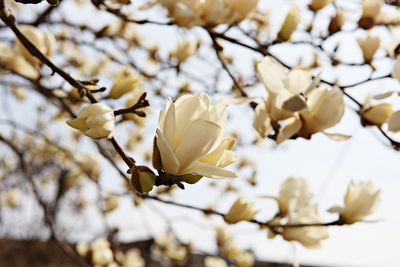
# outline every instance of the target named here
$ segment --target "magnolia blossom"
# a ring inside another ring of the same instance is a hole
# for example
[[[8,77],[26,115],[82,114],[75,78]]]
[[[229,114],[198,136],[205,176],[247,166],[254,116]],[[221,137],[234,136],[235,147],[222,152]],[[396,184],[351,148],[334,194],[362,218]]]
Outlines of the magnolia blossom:
[[[383,1],[381,0],[365,0],[363,1],[362,10],[361,19],[370,19],[374,20],[379,14],[382,6],[383,5]]]
[[[103,238],[99,238],[94,241],[91,245],[91,249],[92,253],[91,258],[94,265],[104,266],[112,262],[113,260],[113,253],[111,249],[110,248],[110,244],[107,240]]]
[[[72,127],[83,132],[83,134],[95,139],[106,138],[112,137],[115,127],[115,118],[113,110],[109,107],[103,104],[99,103],[95,103],[88,106],[82,109],[78,115],[78,117],[67,121],[67,124]]]
[[[56,39],[52,34],[38,30],[36,27],[29,25],[21,25],[19,28],[20,30],[35,47],[39,49],[45,56],[50,57],[53,53],[55,49],[56,43]],[[18,39],[17,39],[15,43],[15,47],[14,47],[16,54],[21,54],[32,66],[37,67],[41,64],[39,60],[30,53]]]
[[[17,188],[12,188],[14,189],[10,189],[1,193],[0,197],[0,201],[2,206],[12,208],[16,208],[21,204],[22,200],[22,195],[21,191]]]
[[[394,78],[398,80],[400,80],[400,56],[397,56],[396,59],[396,61],[393,67],[393,69],[391,75]]]
[[[188,40],[184,39],[179,41],[175,50],[170,53],[170,58],[175,58],[179,64],[183,62],[188,58],[195,53],[196,49],[196,43],[192,42],[191,42]]]
[[[312,197],[312,195],[309,190],[309,186],[307,180],[300,178],[294,178],[289,178],[281,185],[278,199],[279,209],[281,215],[285,215],[290,212],[295,211],[305,206],[310,205],[310,201]]]
[[[30,79],[37,79],[39,75],[38,69],[41,63],[38,59],[31,55],[29,51],[22,45],[18,39],[17,39],[12,48],[7,43],[0,42],[0,64],[2,64],[12,71],[14,71]],[[55,40],[54,36],[49,33],[44,33],[32,26],[26,25],[21,25],[20,28],[21,31],[45,56],[50,57],[55,49]]]
[[[249,202],[245,199],[243,197],[239,197],[234,203],[231,207],[229,211],[225,216],[224,218],[227,223],[232,224],[242,221],[248,221],[252,219],[256,213],[253,208],[253,203]]]
[[[372,60],[376,52],[380,45],[380,41],[379,37],[370,35],[369,35],[365,38],[358,38],[358,44],[361,49],[363,56],[365,62],[369,64]]]
[[[300,12],[297,6],[296,5],[292,5],[282,25],[278,34],[278,38],[279,40],[284,42],[289,40],[293,32],[296,30],[301,18],[300,16]]]
[[[309,8],[314,11],[317,11],[321,9],[330,4],[333,0],[312,0],[310,4],[309,3]]]
[[[123,262],[123,267],[145,267],[146,265],[145,261],[141,255],[141,253],[139,249],[135,248],[130,248],[126,253]]]
[[[321,241],[328,238],[328,234],[327,227],[317,226],[308,226],[306,227],[285,227],[282,232],[282,236],[285,240],[292,241],[296,241],[300,243],[304,246],[308,248],[317,248],[321,246]],[[297,212],[289,214],[288,220],[288,224],[307,224],[322,223],[322,220],[318,214],[316,206],[304,206]]]
[[[400,111],[395,111],[397,112],[392,113],[389,119],[388,124],[388,130],[393,132],[397,132],[400,131]]]
[[[337,32],[340,31],[344,24],[346,20],[346,16],[345,12],[341,10],[337,10],[335,16],[333,16],[328,26],[329,33],[332,34]]]
[[[267,90],[265,102],[256,109],[255,119],[253,125],[262,137],[269,135],[273,129],[276,131],[276,141],[278,144],[296,135],[306,138],[310,138],[312,134],[323,131],[337,124],[341,119],[344,113],[344,105],[343,94],[339,88],[335,87],[330,90],[324,86],[319,84],[319,78],[312,79],[310,73],[304,70],[296,69],[286,72],[283,66],[271,57],[265,57],[258,65],[258,73]]]
[[[110,98],[117,99],[121,97],[123,95],[131,91],[141,85],[141,78],[136,74],[131,73],[127,68],[122,68],[116,77],[113,84],[110,92],[109,95]]]
[[[235,161],[235,154],[231,151],[235,143],[234,137],[224,137],[223,134],[227,120],[227,102],[222,99],[215,103],[211,101],[209,97],[204,93],[196,95],[186,95],[179,97],[174,103],[170,98],[164,111],[160,111],[159,122],[156,138],[156,145],[161,157],[161,168],[168,174],[179,176],[183,176],[183,181],[189,175],[205,176],[211,178],[231,178],[236,177],[236,173],[224,169],[225,166],[229,165]]]
[[[382,104],[374,105],[366,105],[362,108],[361,113],[363,119],[370,124],[378,126],[380,126],[388,121],[391,116],[393,112],[392,105],[387,103],[380,103]]]
[[[225,260],[219,257],[215,257],[209,256],[204,259],[204,266],[207,267],[228,267],[228,265]]]
[[[352,224],[356,222],[362,221],[365,217],[373,213],[376,209],[380,201],[380,190],[376,190],[374,185],[372,181],[358,183],[351,181],[348,187],[344,200],[344,207],[335,206],[328,210],[333,213],[340,213],[340,221],[346,224]]]
[[[238,0],[180,0],[176,1],[174,0],[158,0],[158,2],[167,8],[170,16],[174,18],[176,24],[189,28],[195,26],[202,26],[213,27],[219,24],[232,24],[237,23],[245,19],[250,12],[255,9],[258,3],[258,0],[250,0],[246,1]]]

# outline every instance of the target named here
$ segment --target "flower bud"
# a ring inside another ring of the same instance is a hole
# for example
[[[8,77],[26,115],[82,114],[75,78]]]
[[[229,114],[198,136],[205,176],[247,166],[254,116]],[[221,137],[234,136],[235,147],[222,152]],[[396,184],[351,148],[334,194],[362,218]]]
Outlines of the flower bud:
[[[112,137],[115,127],[115,118],[113,110],[109,107],[103,104],[99,103],[95,103],[88,106],[82,109],[78,115],[78,117],[67,121],[67,124],[71,127],[76,129],[82,131],[85,135],[95,139],[106,138]]]
[[[116,77],[114,81],[114,83],[109,94],[109,97],[113,99],[117,99],[136,88],[141,84],[141,80],[139,76],[135,74],[130,73],[127,68],[122,68]]]
[[[379,37],[369,35],[365,38],[360,38],[357,40],[360,48],[361,48],[364,60],[367,64],[370,64],[376,52],[380,45],[380,41]]]
[[[138,192],[142,194],[146,194],[150,192],[155,184],[156,176],[152,170],[145,166],[137,166],[132,170],[131,179],[131,184],[135,189]]]
[[[328,27],[329,34],[331,35],[339,31],[340,31],[346,20],[346,16],[344,11],[338,10],[335,15],[331,20]]]
[[[373,125],[380,126],[388,121],[393,112],[392,105],[387,103],[383,103],[373,106],[368,106],[362,109],[361,112],[362,117],[366,123]]]
[[[389,119],[388,124],[388,130],[392,132],[396,132],[400,131],[400,111],[395,111],[397,112],[392,113]]]
[[[247,221],[252,220],[254,216],[256,213],[253,209],[253,204],[242,197],[239,197],[231,207],[228,213],[226,214],[224,218],[226,222],[230,224],[234,224],[241,221]]]
[[[105,203],[103,211],[106,213],[110,212],[114,210],[118,207],[118,202],[119,200],[118,196],[114,195],[110,195],[112,196],[108,196],[104,199]]]
[[[312,0],[310,4],[309,5],[310,10],[314,11],[315,12],[319,10],[324,8],[324,7],[328,5],[333,1],[331,0]]]
[[[92,256],[92,263],[95,265],[105,266],[113,261],[113,253],[111,249],[110,248],[110,244],[106,239],[100,238],[96,240],[91,244]]]
[[[297,6],[293,5],[290,9],[284,21],[278,34],[278,39],[283,42],[285,42],[289,40],[292,34],[296,29],[300,21],[300,14],[299,10]]]

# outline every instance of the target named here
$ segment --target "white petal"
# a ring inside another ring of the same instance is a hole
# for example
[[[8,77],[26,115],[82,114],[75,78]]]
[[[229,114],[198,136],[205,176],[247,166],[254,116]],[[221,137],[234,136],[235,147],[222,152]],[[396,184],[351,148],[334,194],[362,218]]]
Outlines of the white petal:
[[[180,164],[180,171],[183,175],[186,168],[187,168],[196,161],[209,152],[219,137],[222,130],[217,124],[208,121],[202,120],[196,120],[190,125],[182,138],[176,147],[175,154]]]
[[[169,101],[168,99],[169,104],[168,107],[169,107],[166,111],[166,112],[163,124],[162,132],[167,141],[167,142],[172,146],[173,150],[176,144],[175,140],[175,131],[176,127],[175,116],[175,106],[170,99]]]
[[[162,133],[159,129],[156,130],[157,134],[157,146],[160,152],[163,170],[164,170],[168,173],[173,174],[177,174],[177,173],[179,169],[179,162],[176,157],[171,147]]]
[[[300,129],[302,125],[301,121],[297,118],[295,117],[291,117],[281,122],[283,123],[282,127],[279,132],[277,136],[276,141],[278,144],[282,143],[282,142],[296,134]]]
[[[391,116],[388,123],[388,130],[394,132],[400,131],[400,111],[395,111]]]
[[[196,162],[187,170],[191,173],[193,173],[210,178],[233,178],[237,177],[237,174],[231,171],[223,169],[224,168],[217,167],[213,165],[201,162]]]

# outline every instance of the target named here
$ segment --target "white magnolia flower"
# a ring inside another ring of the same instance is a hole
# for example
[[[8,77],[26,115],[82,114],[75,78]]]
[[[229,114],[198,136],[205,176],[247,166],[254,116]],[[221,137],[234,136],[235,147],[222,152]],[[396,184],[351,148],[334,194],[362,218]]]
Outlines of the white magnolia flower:
[[[330,4],[333,0],[312,0],[310,4],[309,3],[309,8],[313,11],[317,11],[321,9]]]
[[[372,60],[374,56],[380,45],[380,41],[379,37],[371,35],[366,36],[368,37],[362,38],[358,38],[357,41],[363,55],[364,61],[369,64]]]
[[[236,140],[232,137],[224,137],[223,134],[227,120],[227,103],[222,99],[215,103],[211,101],[209,97],[204,93],[196,95],[186,95],[179,97],[174,103],[170,98],[165,109],[160,112],[156,143],[161,157],[162,168],[166,173],[177,176],[192,175],[205,176],[211,178],[232,178],[237,176],[234,172],[224,169],[225,166],[229,165],[235,161],[235,155],[232,150]]]
[[[10,189],[1,193],[0,197],[1,202],[0,200],[2,206],[12,208],[16,208],[21,205],[22,201],[22,195],[21,191],[17,188],[14,188]]]
[[[373,213],[376,209],[380,201],[380,195],[381,191],[376,189],[372,181],[358,183],[351,181],[348,187],[344,200],[344,207],[335,206],[328,210],[333,213],[340,213],[340,221],[346,224],[352,224],[356,222],[362,221],[365,217]]]
[[[168,0],[157,0],[160,4],[167,8],[169,15],[174,18],[174,20],[177,25],[189,28],[195,26],[200,26],[213,27],[219,24],[232,24],[240,22],[248,16],[256,7],[258,3],[258,0],[250,0],[246,1],[238,0],[180,0],[176,1]]]
[[[123,262],[123,267],[142,267],[146,266],[145,261],[141,255],[141,253],[139,249],[135,248],[130,248],[126,253]]]
[[[186,39],[184,39],[179,41],[175,50],[170,53],[170,57],[175,59],[178,61],[178,65],[179,64],[183,62],[195,53],[196,49],[196,43],[194,42],[192,42]]]
[[[299,135],[303,137],[308,138],[315,133],[324,131],[326,129],[330,128],[339,123],[344,114],[345,106],[344,107],[343,93],[338,87],[334,87],[329,91],[325,86],[320,86],[308,94],[307,105],[308,109],[304,111],[300,112],[300,116],[302,123],[302,128],[300,131]]]
[[[312,195],[309,190],[309,186],[307,180],[300,178],[294,178],[289,178],[281,185],[278,199],[279,209],[281,214],[284,215],[297,210],[305,206],[309,206]]]
[[[361,113],[363,119],[370,124],[375,125],[380,127],[380,126],[388,121],[391,116],[393,112],[392,105],[388,103],[382,103],[375,105],[371,105],[367,104],[362,108]]]
[[[108,138],[112,137],[115,127],[115,118],[113,110],[109,107],[103,104],[99,103],[95,103],[88,106],[82,109],[78,115],[78,117],[74,119],[68,120],[67,123],[71,127],[81,131],[86,135],[92,138],[97,139],[104,138]]]
[[[344,105],[343,94],[339,88],[335,87],[330,90],[324,86],[319,85],[319,78],[312,79],[310,73],[304,70],[296,69],[287,72],[282,65],[271,57],[265,57],[258,65],[258,73],[267,90],[266,102],[256,109],[255,119],[253,125],[260,135],[264,137],[268,135],[272,130],[272,125],[275,125],[276,136],[276,140],[278,144],[295,135],[298,135],[305,138],[310,138],[312,134],[323,131],[337,124],[341,119],[344,113]]]
[[[133,90],[139,86],[140,86],[141,82],[141,77],[136,74],[132,73],[129,69],[124,67],[119,72],[115,79],[110,92],[109,97],[113,99],[117,99],[121,97],[123,95]]]
[[[335,16],[332,17],[328,27],[329,33],[332,34],[337,32],[340,31],[346,21],[346,14],[345,12],[341,10],[337,10]]]
[[[399,80],[400,80],[400,56],[397,56],[396,59],[396,61],[393,67],[392,73],[391,76],[396,79]]]
[[[209,256],[204,259],[204,266],[207,267],[228,267],[228,265],[225,260],[219,257],[215,257]]]
[[[225,216],[224,218],[226,222],[230,224],[234,224],[241,221],[247,221],[252,220],[254,216],[256,213],[253,208],[253,204],[242,197],[239,197],[234,203],[231,207],[229,211]]]
[[[3,65],[10,70],[18,73],[21,75],[26,77],[30,79],[38,79],[39,75],[38,69],[25,59],[21,54],[17,52],[6,43],[0,41],[0,64]]]
[[[328,238],[328,234],[327,227],[323,226],[308,226],[306,227],[285,227],[282,232],[282,236],[285,240],[290,241],[296,241],[300,243],[304,246],[308,248],[317,248],[321,246],[321,241]],[[305,206],[296,212],[289,214],[288,220],[288,224],[307,224],[322,223],[322,220],[318,214],[316,206]]]
[[[91,255],[92,263],[95,265],[104,266],[112,262],[113,260],[113,253],[111,249],[110,248],[110,244],[107,240],[103,238],[99,238],[94,241],[91,245],[92,257]]]
[[[301,13],[296,5],[292,5],[282,25],[278,34],[278,39],[283,42],[288,41],[291,37],[292,33],[296,30],[301,18],[300,15]]]
[[[55,37],[51,34],[47,32],[43,32],[39,30],[35,27],[30,25],[21,25],[19,28],[22,33],[26,36],[29,41],[35,45],[35,47],[39,49],[44,55],[48,57],[52,56],[56,46],[56,41]],[[37,67],[40,65],[40,61],[30,53],[17,38],[14,49],[17,54],[21,54],[27,61],[31,63],[32,66]]]
[[[397,132],[400,131],[400,111],[395,111],[397,112],[393,112],[390,117],[388,123],[388,130],[393,132]]]
[[[363,1],[362,10],[361,19],[370,19],[374,20],[379,14],[382,6],[383,5],[383,1],[381,0],[365,0]]]

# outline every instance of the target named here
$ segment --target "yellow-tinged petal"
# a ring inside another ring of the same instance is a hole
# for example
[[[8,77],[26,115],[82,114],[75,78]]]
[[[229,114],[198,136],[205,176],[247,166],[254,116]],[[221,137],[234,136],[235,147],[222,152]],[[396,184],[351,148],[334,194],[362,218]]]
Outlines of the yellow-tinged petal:
[[[258,105],[255,112],[255,117],[254,119],[253,126],[260,136],[264,138],[268,136],[272,131],[272,127],[270,114],[266,111],[264,105]]]
[[[220,135],[221,131],[222,130],[220,126],[212,122],[200,119],[193,122],[188,128],[185,134],[186,138],[182,139],[177,145],[176,149],[175,154],[180,164],[180,171],[182,171],[189,167],[195,161],[199,159],[208,153],[209,153],[215,142]]]
[[[393,132],[397,132],[400,131],[400,111],[395,111],[390,117],[388,124],[388,130]]]
[[[373,125],[380,126],[388,121],[393,112],[392,105],[387,103],[382,103],[377,105],[369,107],[362,111],[362,117],[369,123]]]
[[[295,135],[301,128],[302,124],[300,120],[296,117],[291,117],[287,119],[279,122],[282,124],[278,134],[277,133],[276,142],[279,144]]]
[[[195,162],[188,170],[188,172],[203,176],[210,178],[234,178],[238,177],[236,173],[213,165],[201,162]]]
[[[171,147],[162,133],[158,128],[157,131],[157,146],[160,152],[162,167],[167,173],[173,174],[177,174],[179,169],[180,164],[174,153],[174,152]]]

